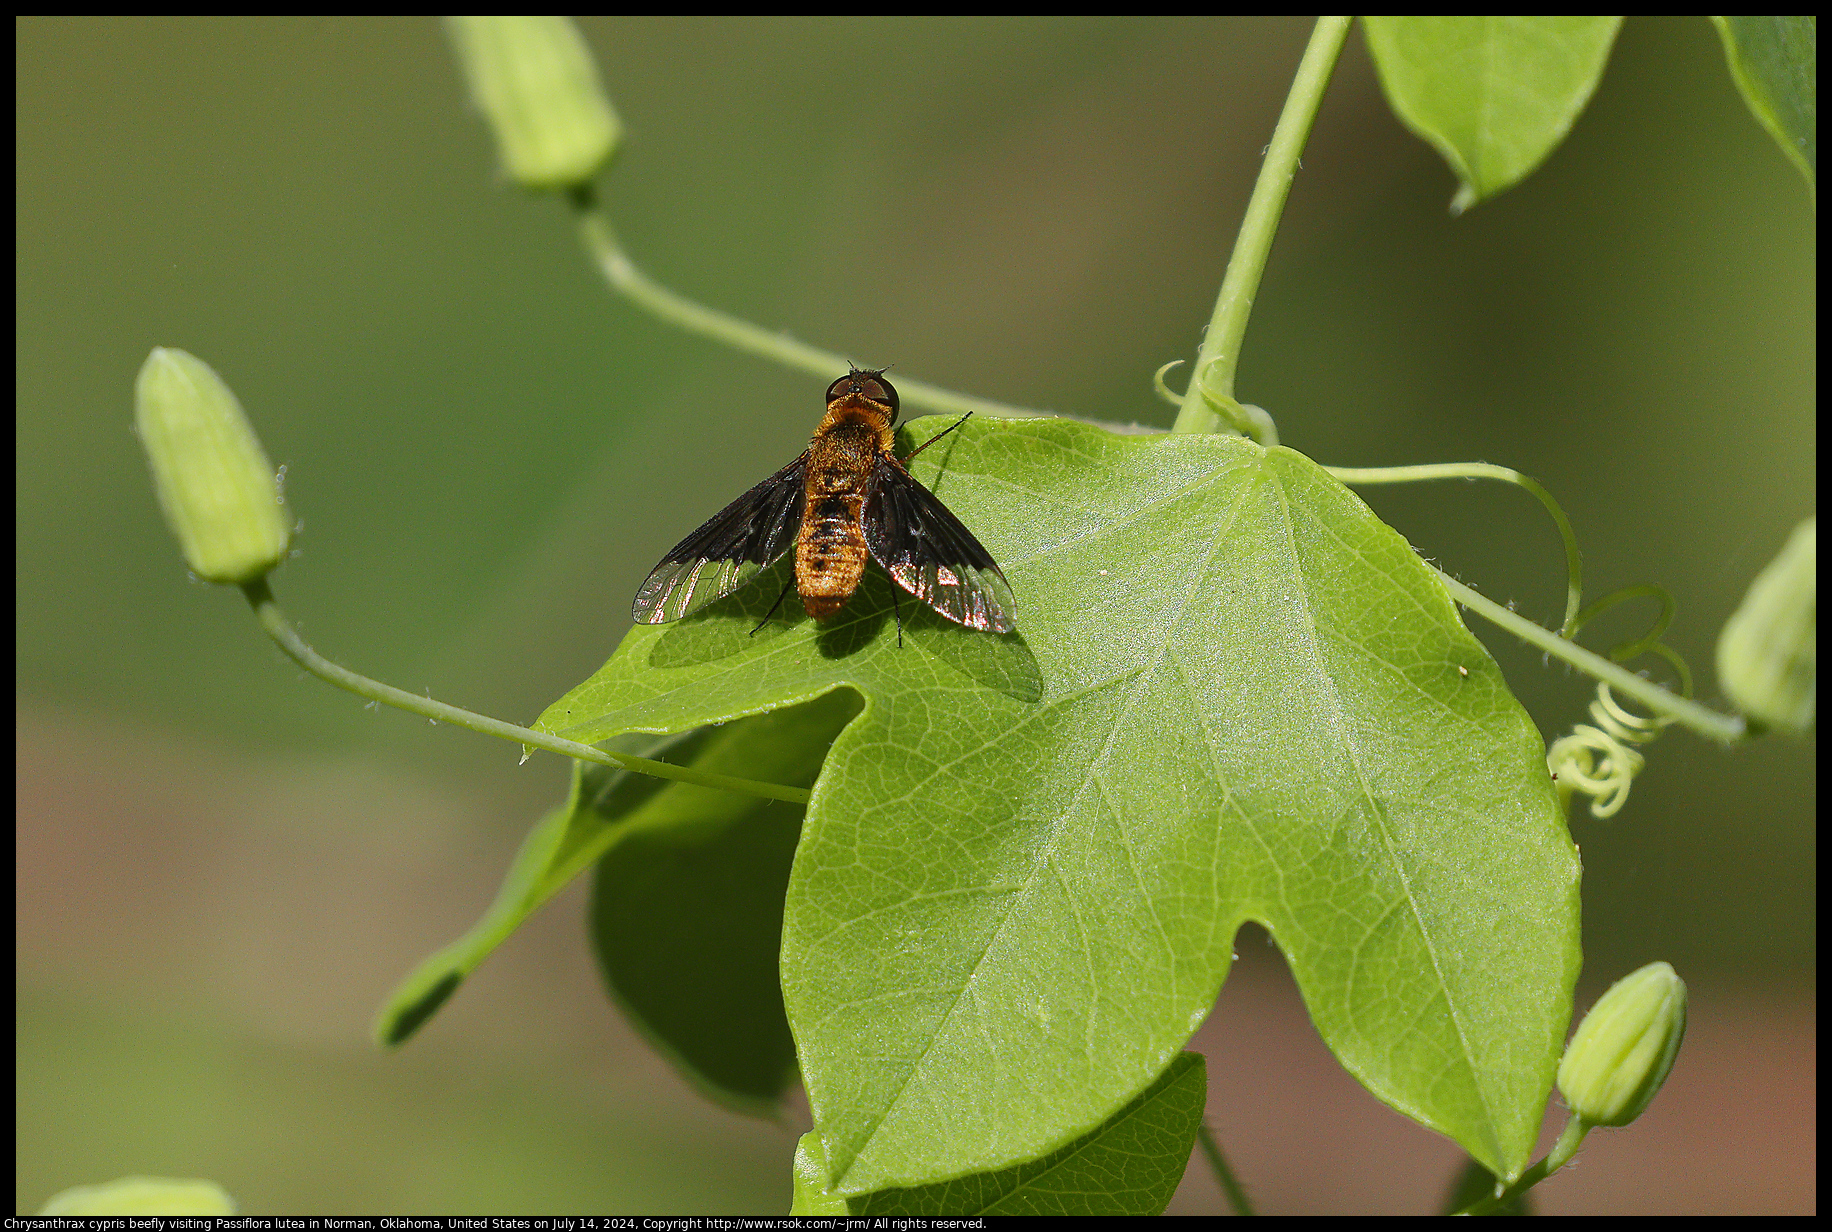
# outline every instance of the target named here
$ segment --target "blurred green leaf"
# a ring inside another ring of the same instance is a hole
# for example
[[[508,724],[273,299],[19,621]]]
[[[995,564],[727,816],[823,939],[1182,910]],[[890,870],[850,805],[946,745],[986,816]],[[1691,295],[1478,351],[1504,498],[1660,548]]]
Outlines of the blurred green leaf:
[[[1159,1079],[1094,1130],[1055,1151],[1011,1167],[916,1188],[883,1190],[847,1201],[823,1188],[824,1151],[817,1134],[804,1135],[796,1153],[796,1214],[849,1214],[858,1216],[1095,1215],[1162,1215],[1183,1176],[1204,1111],[1207,1091],[1205,1061],[1200,1054],[1186,1052],[1177,1056]]]
[[[779,964],[783,903],[804,809],[784,802],[672,786],[659,793],[637,826],[625,821],[618,839],[597,863],[590,919],[594,950],[612,996],[646,1037],[707,1095],[743,1111],[772,1116],[795,1075],[794,1044],[783,1009]],[[718,761],[764,769],[770,780],[811,786],[834,736],[860,711],[858,696],[845,690],[810,703],[730,723],[718,736]]]
[[[515,856],[494,901],[472,930],[422,961],[394,990],[378,1015],[373,1034],[381,1044],[392,1046],[406,1042],[457,990],[467,976],[529,916],[617,840],[616,824],[635,814],[674,783],[653,777],[575,762],[569,802],[545,815],[532,829]],[[612,749],[658,759],[688,762],[702,749],[708,733],[690,732],[669,737],[626,735],[606,744]]]
[[[787,893],[782,982],[815,1121],[839,1193],[918,1185],[1033,1159],[1100,1124],[1158,1077],[1212,1006],[1241,922],[1260,920],[1282,945],[1320,1031],[1345,1066],[1378,1096],[1508,1176],[1523,1167],[1551,1083],[1577,967],[1577,864],[1543,763],[1544,745],[1428,567],[1354,496],[1298,453],[1223,436],[1123,437],[1070,421],[975,421],[916,467],[1002,562],[1017,594],[1019,632],[1000,638],[960,628],[907,601],[900,648],[881,570],[829,626],[781,616],[749,636],[780,584],[764,579],[674,625],[635,628],[605,667],[546,711],[537,726],[585,742],[735,719],[846,689],[864,696],[864,711],[836,740],[815,789]]]
[[[1816,15],[1788,16],[1712,16],[1721,37],[1732,76],[1752,112],[1805,177],[1811,191],[1816,195]]]
[[[608,767],[576,763],[570,802],[543,819],[525,840],[494,903],[471,931],[425,960],[391,995],[375,1030],[385,1044],[407,1040],[513,930],[579,873],[598,861],[591,925],[596,951],[613,996],[649,1040],[708,1096],[744,1111],[769,1114],[793,1075],[793,1048],[783,1014],[777,967],[783,890],[803,811],[794,805],[653,778]],[[842,695],[717,727],[706,727],[677,736],[627,735],[609,743],[621,750],[712,770],[737,764],[776,782],[811,785],[833,737],[859,709],[856,697]]]
[[[1438,149],[1462,183],[1451,207],[1456,213],[1513,185],[1535,169],[1564,138],[1596,88],[1621,21],[1619,16],[1376,16],[1361,20],[1388,101],[1406,127]]]

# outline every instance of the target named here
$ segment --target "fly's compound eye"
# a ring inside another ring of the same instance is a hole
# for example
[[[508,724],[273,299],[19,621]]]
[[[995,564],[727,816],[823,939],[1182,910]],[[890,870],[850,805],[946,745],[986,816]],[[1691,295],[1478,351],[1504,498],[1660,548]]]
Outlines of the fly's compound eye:
[[[899,400],[898,395],[891,383],[880,375],[863,376],[859,382],[863,396],[888,407],[894,414],[899,410]]]
[[[826,399],[829,403],[849,395],[857,395],[888,407],[894,415],[899,409],[899,398],[894,386],[877,371],[855,370],[846,376],[835,381],[828,388]]]

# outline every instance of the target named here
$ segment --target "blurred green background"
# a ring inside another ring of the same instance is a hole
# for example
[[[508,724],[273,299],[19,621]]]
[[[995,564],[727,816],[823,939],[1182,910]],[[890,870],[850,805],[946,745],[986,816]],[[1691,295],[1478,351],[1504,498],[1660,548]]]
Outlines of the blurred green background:
[[[403,1054],[373,1052],[366,1022],[395,977],[475,919],[523,828],[565,790],[559,762],[357,704],[282,660],[232,593],[187,584],[129,428],[132,378],[152,345],[182,346],[213,364],[240,396],[277,462],[304,530],[275,590],[320,652],[395,684],[521,722],[600,664],[628,626],[628,598],[662,549],[805,443],[826,379],[781,371],[661,326],[611,296],[584,261],[561,204],[505,186],[436,23],[419,19],[24,19],[16,24],[18,1211],[62,1188],[133,1172],[212,1177],[255,1213],[780,1212],[797,1125],[747,1122],[704,1104],[614,1019],[584,953],[576,892],[513,940]],[[1564,146],[1523,185],[1453,221],[1450,173],[1392,118],[1353,35],[1310,141],[1248,335],[1239,394],[1274,413],[1286,444],[1343,466],[1479,459],[1520,467],[1560,495],[1586,548],[1588,594],[1657,581],[1678,596],[1675,644],[1715,701],[1711,647],[1747,583],[1815,504],[1815,224],[1806,187],[1741,104],[1705,20],[1631,19],[1598,94]],[[1169,426],[1150,373],[1195,348],[1308,20],[583,20],[630,136],[605,190],[635,260],[680,292],[896,372],[1043,409]],[[1584,1209],[1739,1209],[1811,1190],[1815,860],[1813,744],[1771,740],[1727,754],[1678,732],[1658,743],[1621,816],[1572,822],[1585,857],[1587,983],[1667,958],[1695,988],[1693,1077],[1808,1101],[1802,1130],[1769,1107],[1734,1139],[1777,1178],[1736,1197],[1668,1150],[1552,1188]],[[1240,1108],[1214,1083],[1210,1114],[1246,1144],[1243,1168],[1270,1210],[1428,1210],[1454,1157],[1331,1072],[1310,1038],[1271,1108]],[[1563,598],[1558,540],[1530,498],[1498,485],[1367,490],[1368,501],[1431,559],[1550,625]],[[1296,997],[1273,963],[1243,942],[1243,966],[1196,1045],[1277,1070],[1285,1043],[1215,1026],[1257,996],[1289,1018]],[[1582,719],[1587,685],[1475,622],[1548,737]],[[1314,1084],[1374,1118],[1332,1157],[1371,1160],[1399,1140],[1424,1171],[1392,1161],[1316,1193]],[[1173,1210],[1213,1209],[1213,1188],[1192,1177]],[[1586,641],[1628,637],[1646,617],[1625,611]],[[1280,1117],[1292,1136],[1252,1154]]]

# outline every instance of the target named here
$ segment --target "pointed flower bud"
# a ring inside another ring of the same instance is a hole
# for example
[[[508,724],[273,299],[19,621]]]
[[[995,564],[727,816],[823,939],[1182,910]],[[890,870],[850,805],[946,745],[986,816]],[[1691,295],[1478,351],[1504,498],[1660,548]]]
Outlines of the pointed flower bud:
[[[459,16],[448,18],[448,29],[474,99],[491,126],[507,174],[525,187],[540,189],[566,188],[587,181],[601,169],[617,146],[623,128],[600,85],[591,55],[575,25],[564,16]]]
[[[193,573],[209,581],[235,585],[262,577],[286,556],[290,543],[290,524],[276,484],[276,474],[236,398],[210,366],[182,350],[155,347],[143,365],[136,380],[135,427],[149,459],[159,503]]]
[[[1796,734],[1804,732],[1814,719],[1816,703],[1816,516],[1801,521],[1778,556],[1756,577],[1738,609],[1724,627],[1717,649],[1718,676],[1729,698],[1745,715],[1767,726]]]
[[[1655,961],[1614,983],[1586,1016],[1567,1047],[1558,1072],[1558,1087],[1575,1115],[1591,1125],[1617,1127],[1632,1123],[1646,1108],[1667,1077],[1685,1032],[1687,988],[1668,963]]]

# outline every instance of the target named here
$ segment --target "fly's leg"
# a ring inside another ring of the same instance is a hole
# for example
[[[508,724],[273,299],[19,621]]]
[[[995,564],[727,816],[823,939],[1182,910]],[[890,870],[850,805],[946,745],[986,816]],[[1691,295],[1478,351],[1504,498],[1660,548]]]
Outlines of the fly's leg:
[[[770,620],[781,605],[788,592],[795,585],[795,578],[792,573],[769,610],[761,621],[750,632],[750,636],[754,636],[756,632],[761,630]]]

